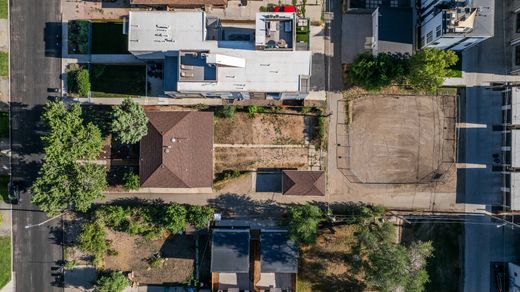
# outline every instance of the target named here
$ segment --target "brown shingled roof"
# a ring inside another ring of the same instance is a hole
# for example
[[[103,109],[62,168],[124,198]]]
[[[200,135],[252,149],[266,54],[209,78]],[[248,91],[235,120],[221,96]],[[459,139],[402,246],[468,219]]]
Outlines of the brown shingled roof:
[[[182,188],[211,187],[213,179],[213,114],[209,112],[165,111],[146,111],[149,120],[148,127],[148,134],[141,139],[140,146],[140,157],[139,174],[142,187],[159,188]]]
[[[218,6],[227,6],[227,0],[131,0],[129,4],[136,5],[159,5],[182,6],[187,7],[196,6],[211,5]]]
[[[282,174],[282,184],[283,188],[282,191],[283,195],[318,196],[325,196],[325,175],[324,171],[308,171],[288,170],[284,170]]]

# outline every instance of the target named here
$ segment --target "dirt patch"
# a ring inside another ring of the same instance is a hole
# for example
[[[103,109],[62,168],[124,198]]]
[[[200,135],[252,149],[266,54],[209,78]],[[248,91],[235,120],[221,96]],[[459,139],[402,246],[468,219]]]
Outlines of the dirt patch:
[[[115,255],[107,255],[105,258],[105,268],[109,269],[125,271],[133,271],[137,282],[141,284],[182,283],[193,274],[195,253],[195,239],[190,235],[181,236],[177,235],[168,237],[167,239],[148,240],[140,236],[133,236],[126,233],[114,231],[107,229],[107,238],[111,243],[111,248],[118,253]],[[157,253],[161,253],[161,257],[165,259],[162,267],[151,267],[147,260]]]
[[[308,147],[288,148],[253,148],[245,147],[233,148],[223,147],[225,148],[217,147],[214,149],[215,157],[215,172],[220,172],[226,169],[251,170],[255,170],[259,168],[300,168],[308,165]]]
[[[432,96],[376,95],[367,95],[352,102],[352,122],[349,130],[350,154],[350,170],[362,183],[427,183],[440,178],[454,162],[455,144],[454,139],[454,97]]]
[[[349,272],[349,267],[347,264],[345,255],[350,252],[350,247],[355,241],[353,234],[356,227],[353,225],[335,227],[335,235],[328,231],[326,231],[318,237],[316,244],[310,247],[303,248],[300,255],[298,282],[298,291],[302,292],[321,291],[362,291],[358,281]]]
[[[215,126],[214,130],[215,136],[215,143],[220,144],[303,144],[305,139],[305,124],[303,115],[268,113],[257,114],[253,119],[246,113],[239,112],[235,114],[233,118],[225,119],[219,118],[215,119]]]

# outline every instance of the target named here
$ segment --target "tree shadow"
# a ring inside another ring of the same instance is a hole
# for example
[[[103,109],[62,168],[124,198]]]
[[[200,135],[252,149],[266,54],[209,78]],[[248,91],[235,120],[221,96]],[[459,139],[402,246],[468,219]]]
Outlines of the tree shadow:
[[[169,236],[164,242],[160,249],[161,257],[166,258],[195,259],[195,237],[191,235],[183,235],[175,234]]]

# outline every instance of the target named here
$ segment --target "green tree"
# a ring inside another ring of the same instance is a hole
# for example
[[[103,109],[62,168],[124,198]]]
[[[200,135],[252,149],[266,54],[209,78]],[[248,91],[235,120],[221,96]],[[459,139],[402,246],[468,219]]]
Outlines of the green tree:
[[[368,90],[377,90],[395,84],[399,84],[403,83],[408,73],[408,55],[402,54],[379,53],[376,57],[370,53],[364,53],[359,55],[351,66],[348,73],[349,79],[353,85],[359,86]]]
[[[410,85],[414,90],[418,91],[435,92],[443,84],[444,80],[450,73],[449,68],[457,63],[458,57],[453,51],[428,48],[417,51],[418,52],[410,58],[410,71],[408,77],[408,81]]]
[[[165,227],[173,233],[177,233],[185,230],[186,226],[186,218],[187,212],[186,208],[182,205],[177,203],[170,203],[166,208],[164,219]]]
[[[112,271],[107,274],[103,274],[99,276],[96,282],[96,287],[95,291],[100,292],[121,292],[130,285],[129,279],[120,271]]]
[[[288,213],[288,217],[286,222],[288,226],[291,238],[292,239],[299,243],[307,244],[311,244],[315,242],[317,237],[317,232],[318,224],[322,221],[323,217],[323,213],[319,207],[308,204],[303,205],[295,206],[289,208]]]
[[[187,219],[187,221],[197,229],[201,229],[207,227],[212,218],[214,213],[214,209],[210,207],[206,206],[193,205],[188,208]]]
[[[92,222],[84,225],[82,230],[79,236],[78,245],[80,250],[89,254],[93,256],[94,260],[94,265],[98,267],[102,266],[103,260],[106,253],[109,247],[106,239],[106,235],[104,230],[104,226],[98,222]]]
[[[136,190],[138,190],[140,186],[140,179],[138,175],[134,173],[130,172],[127,173],[126,172],[123,178],[123,187],[125,191]]]
[[[148,118],[145,113],[143,107],[129,98],[126,98],[121,105],[115,106],[112,113],[112,119],[111,130],[116,139],[123,143],[132,144],[139,142],[141,138],[147,134],[148,130]]]
[[[102,142],[100,130],[91,123],[85,123],[81,117],[81,108],[78,104],[74,104],[68,108],[61,102],[51,102],[46,105],[43,115],[43,120],[47,125],[50,131],[43,137],[45,157],[37,178],[31,188],[33,195],[31,201],[50,215],[56,215],[65,210],[70,209],[84,212],[90,207],[93,201],[103,197],[103,192],[106,187],[106,172],[105,167],[88,162],[98,156],[101,150]]]
[[[360,225],[358,230],[355,234],[356,242],[352,249],[351,259],[357,259],[352,264],[354,272],[362,272],[365,280],[371,287],[379,291],[387,292],[394,291],[399,288],[409,291],[417,292],[424,291],[424,285],[428,280],[428,275],[425,269],[426,263],[426,259],[431,256],[433,250],[430,243],[414,243],[408,248],[405,246],[396,243],[396,230],[394,225],[388,221],[380,224],[374,223],[366,225]]]

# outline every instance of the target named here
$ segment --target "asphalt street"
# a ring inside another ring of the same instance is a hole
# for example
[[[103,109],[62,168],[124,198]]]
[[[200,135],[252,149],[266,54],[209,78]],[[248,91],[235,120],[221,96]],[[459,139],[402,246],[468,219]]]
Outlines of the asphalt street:
[[[21,195],[21,202],[13,207],[14,259],[14,266],[16,291],[24,292],[33,291],[43,292],[52,291],[62,291],[57,282],[59,275],[53,273],[53,267],[62,260],[60,221],[57,220],[48,225],[26,229],[26,225],[39,223],[48,217],[30,202],[30,194],[27,189],[31,184],[38,170],[41,159],[41,133],[39,120],[42,106],[49,98],[48,88],[60,87],[60,53],[61,17],[59,0],[10,0],[10,32],[11,38],[10,51],[11,73],[12,151],[13,155],[12,166],[12,179],[24,190]]]

